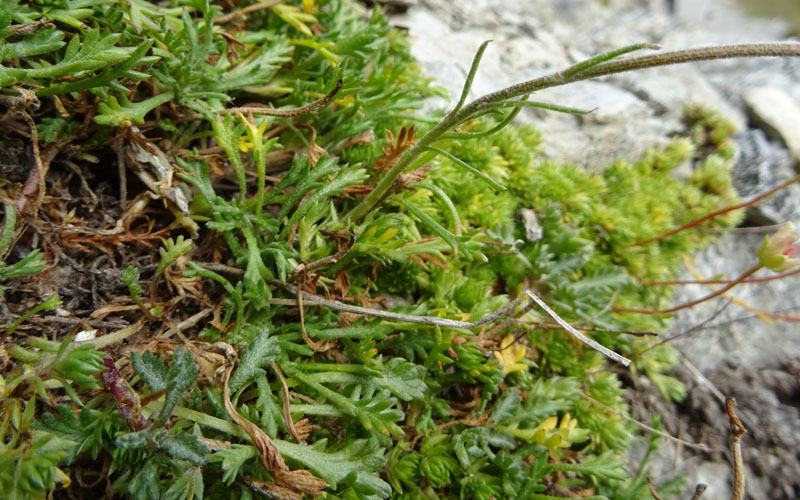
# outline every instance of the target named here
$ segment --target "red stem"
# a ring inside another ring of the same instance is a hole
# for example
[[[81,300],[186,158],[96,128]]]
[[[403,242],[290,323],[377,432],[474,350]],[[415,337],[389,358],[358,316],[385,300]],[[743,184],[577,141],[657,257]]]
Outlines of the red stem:
[[[748,270],[736,280],[716,291],[704,297],[681,305],[666,309],[657,311],[616,307],[611,309],[616,312],[628,312],[652,315],[672,313],[685,308],[691,307],[721,295],[735,286],[762,268],[763,266],[759,264]]]
[[[749,201],[745,202],[718,210],[707,215],[690,223],[658,236],[639,242],[623,246],[622,248],[626,248],[645,245],[668,237],[688,229],[696,226],[705,221],[734,210],[751,206],[774,193],[785,188],[790,185],[800,180],[800,174],[778,186],[762,194],[757,196]]]
[[[701,285],[720,284],[727,284],[734,283],[734,280],[686,280],[664,281],[649,281],[641,277],[631,274],[635,279],[641,283],[648,286],[690,285],[697,284]],[[739,283],[761,283],[780,279],[794,275],[800,274],[800,268],[794,270],[771,276],[756,278],[752,278],[739,281]]]

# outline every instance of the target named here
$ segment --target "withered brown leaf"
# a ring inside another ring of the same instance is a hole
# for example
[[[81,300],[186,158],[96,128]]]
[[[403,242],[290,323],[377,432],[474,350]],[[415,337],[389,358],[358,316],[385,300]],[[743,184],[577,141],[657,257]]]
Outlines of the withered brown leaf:
[[[243,417],[238,413],[231,402],[228,383],[234,364],[230,364],[225,371],[223,382],[224,405],[229,415],[237,424],[241,426],[250,437],[258,452],[261,464],[272,477],[279,488],[270,487],[272,491],[285,495],[272,498],[295,500],[303,498],[300,493],[307,493],[313,496],[319,496],[327,485],[324,480],[315,476],[306,469],[290,470],[272,441],[266,433],[259,427]],[[291,492],[297,495],[291,497]]]

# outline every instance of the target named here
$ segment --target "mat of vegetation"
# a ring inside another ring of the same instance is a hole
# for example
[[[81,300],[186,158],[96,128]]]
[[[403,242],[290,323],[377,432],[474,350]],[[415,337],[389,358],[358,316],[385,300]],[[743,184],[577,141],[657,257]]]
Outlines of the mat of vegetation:
[[[296,499],[308,495],[329,498],[649,498],[646,461],[628,471],[625,455],[636,438],[658,442],[629,421],[619,375],[628,370],[646,374],[666,399],[681,400],[685,388],[666,373],[678,361],[674,351],[648,333],[664,331],[666,317],[619,311],[669,308],[671,288],[643,283],[674,278],[681,257],[711,243],[721,231],[687,231],[645,246],[631,246],[737,202],[727,172],[732,154],[729,124],[699,108],[687,109],[685,136],[632,164],[617,162],[598,175],[547,161],[537,151],[543,138],[530,126],[504,126],[521,106],[476,112],[407,165],[397,163],[444,115],[419,111],[425,98],[440,93],[410,58],[407,41],[378,13],[346,0],[267,2],[232,11],[230,2],[174,0],[169,7],[144,1],[7,0],[0,4],[0,104],[0,193],[5,216],[1,242],[0,488],[9,500],[38,499],[52,490],[57,498],[212,499]],[[558,324],[561,318],[633,363],[627,368],[579,341]],[[529,289],[553,309],[502,309]],[[739,220],[736,212],[703,223],[706,228],[730,228]],[[680,181],[670,171],[689,164],[693,174]],[[657,488],[665,497],[678,487],[672,482]]]

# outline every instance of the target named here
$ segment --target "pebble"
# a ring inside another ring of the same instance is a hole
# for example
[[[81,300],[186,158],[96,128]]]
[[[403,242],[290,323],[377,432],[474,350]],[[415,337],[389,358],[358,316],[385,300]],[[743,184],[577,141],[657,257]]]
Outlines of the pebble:
[[[761,128],[772,138],[782,141],[793,155],[795,162],[800,161],[800,105],[784,91],[775,87],[757,87],[749,90],[743,96],[748,111],[755,125]]]

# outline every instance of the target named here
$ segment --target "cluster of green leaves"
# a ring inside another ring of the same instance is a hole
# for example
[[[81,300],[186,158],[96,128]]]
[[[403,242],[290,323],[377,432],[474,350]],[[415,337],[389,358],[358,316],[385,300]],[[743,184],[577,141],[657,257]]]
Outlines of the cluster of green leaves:
[[[44,269],[45,261],[40,250],[35,249],[23,257],[13,264],[6,264],[5,260],[0,260],[0,280],[22,276],[28,276],[38,274]],[[12,246],[12,242],[15,237],[16,213],[15,207],[9,203],[3,204],[5,216],[3,228],[0,234],[0,259]],[[5,291],[4,287],[0,286],[0,297]]]
[[[443,156],[430,172],[431,184],[448,193],[465,227],[479,227],[510,251],[490,254],[488,264],[464,263],[463,272],[441,271],[456,276],[440,281],[442,292],[450,290],[457,306],[477,317],[485,314],[490,289],[502,281],[509,292],[519,293],[521,285],[531,286],[533,279],[554,303],[559,314],[571,321],[586,321],[589,317],[595,326],[610,329],[660,331],[667,321],[652,316],[611,314],[607,304],[629,307],[633,304],[656,310],[669,304],[672,288],[644,285],[632,275],[648,280],[668,280],[673,278],[683,255],[690,255],[711,242],[719,232],[705,231],[683,232],[652,245],[638,246],[631,245],[681,226],[718,209],[738,202],[729,174],[731,155],[727,146],[710,150],[706,146],[707,138],[716,134],[718,143],[722,145],[733,132],[729,124],[714,114],[692,106],[685,114],[691,137],[677,139],[662,151],[650,151],[637,163],[616,162],[601,173],[590,173],[572,165],[559,165],[537,158],[536,151],[540,138],[534,129],[524,126],[505,129],[480,141],[463,141],[449,146],[453,155],[514,188],[500,192],[464,176],[451,159]],[[628,335],[595,334],[603,344],[637,359],[635,365],[658,381],[663,394],[680,400],[683,390],[671,379],[661,377],[677,361],[676,354],[666,347],[649,350],[648,356],[638,357],[651,343]],[[585,377],[584,368],[601,362],[597,352],[586,350],[577,356],[570,340],[561,333],[530,338],[545,353],[543,361],[547,366]],[[433,190],[423,188],[405,196],[444,225],[450,220]],[[733,212],[708,222],[705,227],[720,229],[733,227],[741,221],[742,212]],[[678,180],[671,171],[685,164],[693,165],[693,173],[687,181]],[[526,221],[519,210],[532,210],[536,216],[535,222]],[[419,283],[435,297],[439,295],[426,278]],[[495,122],[475,124],[477,130],[489,130]]]
[[[543,160],[537,153],[541,138],[531,127],[503,127],[515,111],[497,121],[485,114],[465,123],[457,134],[430,150],[429,165],[408,174],[377,208],[358,220],[344,216],[380,174],[374,166],[402,146],[392,138],[429,130],[436,117],[409,113],[435,92],[409,55],[407,41],[377,11],[366,16],[344,0],[281,4],[243,16],[235,34],[215,26],[223,7],[203,0],[177,0],[170,9],[142,0],[111,4],[82,0],[62,0],[38,6],[13,0],[0,6],[0,40],[0,89],[11,95],[14,85],[73,102],[96,100],[95,126],[84,139],[84,153],[103,149],[117,127],[143,122],[154,109],[168,102],[184,116],[163,113],[152,135],[173,146],[181,180],[193,188],[192,217],[224,244],[224,263],[244,271],[239,282],[189,260],[187,274],[223,296],[223,316],[184,348],[130,355],[135,377],[124,383],[117,373],[100,394],[86,395],[114,370],[93,347],[43,341],[11,350],[21,370],[3,384],[2,464],[22,472],[0,469],[0,484],[19,499],[35,498],[67,480],[59,465],[69,465],[81,454],[110,454],[114,489],[139,500],[252,498],[249,480],[270,480],[245,432],[231,421],[220,386],[196,375],[221,368],[219,361],[198,354],[215,341],[232,345],[240,360],[229,382],[232,405],[241,416],[261,427],[292,468],[302,467],[328,482],[327,498],[546,498],[549,486],[592,488],[598,498],[626,492],[625,498],[650,498],[640,476],[627,478],[622,461],[636,433],[630,422],[592,403],[584,394],[625,415],[622,385],[601,356],[529,312],[514,323],[473,331],[348,317],[323,307],[307,311],[303,327],[291,307],[270,300],[291,298],[284,288],[298,266],[334,256],[344,244],[347,254],[314,271],[315,284],[351,298],[399,300],[398,313],[476,320],[500,308],[525,288],[534,286],[565,319],[607,329],[661,329],[665,320],[611,313],[608,304],[658,308],[668,301],[669,289],[648,287],[630,278],[633,273],[648,279],[672,277],[679,258],[711,242],[706,233],[688,232],[647,247],[627,246],[677,227],[732,201],[724,125],[709,113],[689,112],[690,136],[633,164],[617,163],[600,175]],[[598,341],[629,356],[673,400],[681,396],[681,386],[664,373],[677,361],[672,351],[629,335],[598,333]],[[330,92],[341,81],[333,104],[301,118],[220,114],[236,97],[258,96],[277,108],[298,108]],[[68,139],[59,130],[76,131],[86,113],[77,106],[39,121],[42,141]],[[180,257],[192,257],[191,242],[180,236],[168,241],[152,279],[151,296],[166,268]],[[64,390],[73,400],[33,422],[36,395],[47,401],[52,390]],[[160,311],[145,304],[138,269],[131,268],[123,275],[134,301],[155,320]],[[267,157],[278,152],[293,154],[291,165],[279,180],[267,179]],[[334,361],[314,351],[303,334],[317,341],[336,341]],[[676,180],[669,171],[690,160],[699,167],[687,182]],[[293,427],[293,423],[306,419],[306,445],[288,441]],[[295,396],[285,402],[278,369]],[[201,152],[215,145],[223,156],[211,161]],[[725,228],[736,222],[733,216],[708,223]],[[18,26],[50,20],[29,34]],[[219,162],[230,168],[231,180],[219,175]],[[486,346],[506,346],[492,354]]]
[[[102,354],[89,345],[74,346],[70,337],[61,343],[39,338],[28,338],[29,350],[13,343],[7,350],[17,363],[17,367],[4,377],[0,377],[0,455],[0,485],[12,500],[24,500],[40,498],[44,491],[54,489],[57,483],[69,483],[69,477],[59,469],[59,464],[74,456],[75,443],[62,434],[43,431],[36,420],[37,397],[48,402],[48,390],[62,388],[74,401],[81,402],[80,397],[72,384],[85,389],[99,389],[100,385],[96,375],[103,371]],[[74,418],[70,409],[64,407],[69,417]]]

